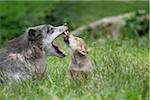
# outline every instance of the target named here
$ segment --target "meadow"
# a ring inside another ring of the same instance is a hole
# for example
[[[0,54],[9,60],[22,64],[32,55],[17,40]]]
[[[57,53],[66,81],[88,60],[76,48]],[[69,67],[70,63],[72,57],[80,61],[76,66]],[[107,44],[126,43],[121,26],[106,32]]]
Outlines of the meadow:
[[[19,84],[14,83],[9,86],[1,86],[0,99],[4,100],[4,99],[8,100],[9,99],[13,100],[18,99],[30,100],[34,99],[39,100],[55,99],[53,100],[61,99],[68,100],[72,99],[74,100],[78,99],[85,100],[138,100],[148,100],[149,95],[148,90],[149,92],[149,81],[148,83],[149,77],[149,49],[145,48],[135,47],[132,43],[132,41],[112,40],[111,39],[102,42],[101,40],[97,41],[89,41],[88,44],[90,48],[89,55],[93,65],[94,69],[90,79],[81,81],[75,80],[69,80],[66,78],[67,68],[70,58],[69,51],[67,47],[62,48],[66,51],[67,58],[63,59],[53,57],[49,57],[48,62],[48,72],[46,78],[42,80],[37,80],[29,81]]]
[[[0,85],[0,100],[149,100],[149,65],[150,67],[149,58],[149,33],[141,37],[137,36],[133,37],[117,38],[112,38],[110,34],[107,35],[101,34],[101,30],[95,34],[99,34],[99,38],[95,38],[91,36],[91,33],[87,32],[82,33],[80,36],[85,40],[88,45],[89,51],[89,56],[91,60],[93,67],[94,68],[90,78],[81,81],[77,80],[68,80],[66,77],[67,69],[70,59],[70,51],[63,41],[61,37],[57,39],[57,41],[61,48],[65,51],[66,57],[62,59],[55,57],[48,57],[48,71],[46,77],[42,80],[34,80],[26,81],[20,84],[14,82],[13,84],[9,85]],[[78,2],[77,10],[77,14],[80,18],[73,23],[72,30],[80,26],[91,22],[96,20],[107,16],[111,16],[126,13],[124,12],[134,11],[139,9],[143,9],[147,11],[149,6],[147,1],[142,2],[134,1],[136,2],[115,1],[110,1],[106,2],[97,2],[92,4],[91,6],[86,4],[83,2]],[[28,6],[35,9],[29,13],[34,15],[26,21],[31,23],[26,23],[26,22],[19,24],[21,26],[16,28],[15,26],[11,25],[9,26],[10,23],[5,23],[6,26],[0,27],[4,31],[0,31],[1,40],[1,44],[10,39],[21,34],[20,31],[29,26],[35,24],[34,21],[29,22],[34,18],[40,18],[36,17],[43,12],[37,13],[37,12],[43,9],[47,9],[47,3],[37,3],[37,5],[33,5],[34,2],[30,2]],[[2,7],[0,5],[1,15],[5,14],[11,15],[10,12],[14,13],[15,11],[18,16],[22,16],[26,15],[25,10],[21,9],[27,9],[23,2],[19,2],[17,6],[9,11],[9,10],[5,8],[13,8],[11,1],[7,6],[5,2],[0,2],[0,4],[4,3]],[[9,22],[15,18],[10,16]],[[49,7],[50,9],[52,4],[56,2],[49,3]],[[17,20],[23,17],[19,17],[15,19]],[[17,7],[21,5],[19,10]],[[86,12],[83,8],[87,8]],[[21,25],[25,23],[25,27]],[[37,24],[39,24],[41,20],[40,21],[36,23]],[[12,29],[14,30],[9,30],[9,28]],[[44,23],[43,21],[40,23]]]

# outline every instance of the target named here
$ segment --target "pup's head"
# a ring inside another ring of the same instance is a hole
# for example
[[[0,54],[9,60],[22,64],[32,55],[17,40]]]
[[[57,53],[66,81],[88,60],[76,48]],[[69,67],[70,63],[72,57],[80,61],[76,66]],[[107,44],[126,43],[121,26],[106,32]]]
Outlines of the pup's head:
[[[71,49],[73,52],[76,52],[84,56],[88,54],[88,52],[86,44],[83,39],[82,39],[71,34],[65,32],[64,41]]]
[[[66,25],[62,25],[62,26],[55,27],[51,25],[38,25],[40,26],[30,27],[31,28],[27,29],[27,33],[26,31],[28,38],[28,40],[33,44],[31,45],[35,45],[39,47],[44,51],[47,56],[52,56],[65,57],[64,53],[56,46],[53,42],[57,37],[66,31],[67,31],[67,27]]]

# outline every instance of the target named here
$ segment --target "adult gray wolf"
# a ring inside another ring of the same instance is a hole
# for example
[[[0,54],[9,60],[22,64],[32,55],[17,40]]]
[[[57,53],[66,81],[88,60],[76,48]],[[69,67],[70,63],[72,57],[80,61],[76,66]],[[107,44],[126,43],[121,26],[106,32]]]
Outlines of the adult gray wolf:
[[[65,25],[55,27],[51,25],[38,25],[40,26],[30,27],[25,30],[24,34],[22,35],[21,36],[9,41],[6,47],[6,48],[0,50],[0,81],[3,82],[9,80],[23,80],[30,79],[35,76],[40,78],[44,76],[46,72],[47,67],[46,64],[46,60],[48,56],[55,56],[62,57],[66,56],[64,54],[53,42],[57,37],[67,31],[67,26]]]

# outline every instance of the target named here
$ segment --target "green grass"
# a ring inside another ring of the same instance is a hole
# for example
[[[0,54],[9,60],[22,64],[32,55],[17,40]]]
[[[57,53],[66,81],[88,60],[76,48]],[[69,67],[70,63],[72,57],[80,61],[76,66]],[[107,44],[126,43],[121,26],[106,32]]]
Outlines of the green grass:
[[[129,40],[123,40],[105,39],[105,41],[99,40],[96,41],[92,39],[90,40],[85,40],[88,44],[89,48],[89,55],[93,65],[94,70],[93,71],[90,80],[85,80],[79,81],[77,80],[73,81],[66,78],[67,67],[69,63],[70,59],[70,54],[68,49],[65,45],[63,48],[66,52],[67,58],[62,59],[55,57],[49,57],[48,62],[48,70],[47,77],[42,80],[36,80],[23,83],[19,85],[13,84],[9,86],[1,86],[0,89],[1,90],[0,95],[0,99],[4,100],[15,99],[33,100],[32,99],[38,100],[53,99],[55,100],[59,98],[61,99],[68,100],[72,99],[74,100],[78,99],[85,100],[96,100],[94,99],[101,100],[148,100],[149,94],[148,96],[149,85],[148,81],[149,79],[148,74],[149,76],[149,49],[141,47],[134,46]]]

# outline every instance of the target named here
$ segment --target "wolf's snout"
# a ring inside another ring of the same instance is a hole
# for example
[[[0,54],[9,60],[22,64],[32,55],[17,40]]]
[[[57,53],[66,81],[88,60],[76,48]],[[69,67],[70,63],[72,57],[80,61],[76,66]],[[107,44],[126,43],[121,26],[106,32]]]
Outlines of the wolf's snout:
[[[68,27],[67,26],[63,26],[59,28],[60,33],[61,32],[64,32],[68,30]]]
[[[64,23],[63,26],[67,26],[67,23]]]

